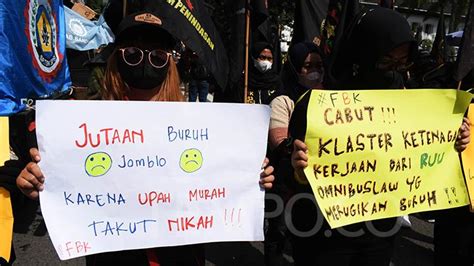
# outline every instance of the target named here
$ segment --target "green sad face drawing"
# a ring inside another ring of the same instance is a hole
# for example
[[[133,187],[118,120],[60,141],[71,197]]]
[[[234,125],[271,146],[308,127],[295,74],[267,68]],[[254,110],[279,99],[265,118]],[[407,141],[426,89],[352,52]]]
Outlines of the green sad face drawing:
[[[85,165],[85,170],[88,175],[94,177],[96,177],[104,175],[109,171],[112,165],[112,160],[110,156],[106,153],[104,152],[97,152],[92,154],[91,154],[86,158]]]
[[[202,165],[203,161],[203,159],[201,151],[197,149],[193,148],[185,150],[181,155],[180,160],[180,166],[182,170],[188,173],[191,173],[196,171],[200,169]]]

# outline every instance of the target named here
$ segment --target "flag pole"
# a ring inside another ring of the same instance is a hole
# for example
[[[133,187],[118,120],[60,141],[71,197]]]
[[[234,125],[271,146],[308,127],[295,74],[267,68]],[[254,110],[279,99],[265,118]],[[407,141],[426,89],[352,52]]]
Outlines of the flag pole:
[[[123,0],[123,18],[126,16],[127,12],[127,0]]]
[[[245,51],[245,56],[244,77],[244,103],[247,103],[248,85],[248,79],[249,51],[249,47],[250,27],[250,10],[249,8],[250,4],[250,0],[246,0],[246,22]]]

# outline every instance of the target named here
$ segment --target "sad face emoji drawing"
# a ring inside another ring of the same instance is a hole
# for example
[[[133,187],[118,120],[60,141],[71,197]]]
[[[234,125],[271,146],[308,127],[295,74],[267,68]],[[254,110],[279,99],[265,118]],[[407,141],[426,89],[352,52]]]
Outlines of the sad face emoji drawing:
[[[104,175],[109,171],[112,165],[112,160],[110,156],[106,153],[104,152],[97,152],[92,154],[91,154],[86,158],[85,165],[85,170],[88,175],[94,177],[96,177]]]
[[[191,173],[196,171],[200,169],[202,165],[203,161],[203,159],[201,151],[197,149],[193,148],[185,150],[181,155],[180,160],[180,166],[182,170],[188,173]]]

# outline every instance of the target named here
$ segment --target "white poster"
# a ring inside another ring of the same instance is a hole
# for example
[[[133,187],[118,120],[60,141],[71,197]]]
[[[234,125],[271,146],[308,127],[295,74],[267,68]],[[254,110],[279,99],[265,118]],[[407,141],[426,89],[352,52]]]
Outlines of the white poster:
[[[63,260],[97,253],[122,250],[226,241],[263,241],[264,192],[259,185],[259,177],[266,150],[270,109],[262,105],[153,102],[87,101],[38,101],[36,122],[38,142],[41,158],[40,166],[45,177],[45,189],[40,194],[41,206],[50,237],[59,256]]]

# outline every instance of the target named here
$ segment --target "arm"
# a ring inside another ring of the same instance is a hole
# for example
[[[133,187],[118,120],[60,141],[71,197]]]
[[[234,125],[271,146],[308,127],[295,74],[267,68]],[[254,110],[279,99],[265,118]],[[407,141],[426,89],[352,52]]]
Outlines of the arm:
[[[270,104],[272,110],[270,122],[269,137],[270,150],[275,150],[281,143],[284,140],[288,137],[288,127],[291,115],[294,108],[294,103],[289,97],[285,96],[279,96],[273,100]]]

